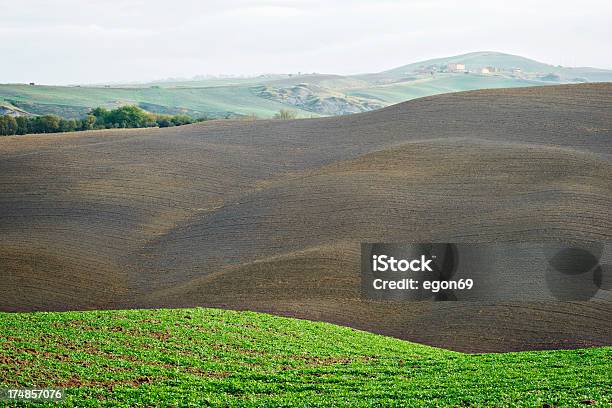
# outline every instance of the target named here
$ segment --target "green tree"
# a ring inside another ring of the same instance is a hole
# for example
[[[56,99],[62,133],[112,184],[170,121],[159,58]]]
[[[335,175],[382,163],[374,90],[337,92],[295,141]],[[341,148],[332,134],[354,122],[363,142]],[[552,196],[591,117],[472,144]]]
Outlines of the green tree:
[[[165,127],[174,126],[173,124],[168,118],[164,117],[158,117],[156,121],[156,122],[159,127]]]
[[[42,115],[44,116],[39,116],[35,118],[34,123],[34,128],[37,133],[54,133],[60,131],[60,118],[55,115]]]
[[[110,110],[100,107],[91,110],[85,118],[79,120],[73,119],[65,119],[55,115],[33,116],[21,116],[16,118],[11,116],[5,115],[0,116],[0,135],[7,135],[33,133],[48,133],[107,128],[126,128],[159,126],[160,127],[177,126],[205,120],[206,118],[194,119],[187,115],[158,115],[147,112],[137,106],[129,105]]]
[[[13,135],[17,134],[17,124],[16,120],[13,116],[7,115],[2,115],[0,118],[0,135]]]
[[[96,124],[97,119],[95,115],[89,114],[85,118],[81,120],[81,129],[84,130],[88,130],[93,129],[95,124]]]
[[[110,111],[102,107],[97,107],[90,112],[88,116],[93,116],[95,119],[94,123],[99,127],[103,127],[107,126],[108,119],[110,114]],[[93,123],[92,126],[93,128]]]
[[[295,119],[297,118],[297,112],[292,110],[282,109],[273,117],[276,119],[286,120]]]
[[[59,127],[61,132],[69,132],[77,130],[77,121],[73,119],[61,119],[60,122]]]
[[[112,124],[122,128],[145,127],[149,119],[148,113],[138,107],[133,105],[119,107],[109,112],[108,119]]]
[[[29,125],[30,119],[26,116],[19,116],[15,118],[17,125],[17,134],[22,135],[29,133],[30,126]]]
[[[176,115],[171,118],[172,123],[177,126],[182,125],[193,123],[190,117],[186,115],[182,114],[184,115]]]

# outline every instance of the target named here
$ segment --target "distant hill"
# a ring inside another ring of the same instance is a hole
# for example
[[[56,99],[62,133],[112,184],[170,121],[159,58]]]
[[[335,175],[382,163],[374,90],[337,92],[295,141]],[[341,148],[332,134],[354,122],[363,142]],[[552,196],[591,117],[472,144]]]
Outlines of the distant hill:
[[[544,74],[553,73],[560,74],[564,80],[568,80],[577,79],[581,77],[589,81],[608,81],[612,80],[612,70],[606,70],[586,67],[572,68],[551,65],[520,56],[498,52],[486,51],[482,51],[448,57],[427,60],[409,64],[380,73],[381,76],[402,76],[415,71],[421,68],[434,65],[445,65],[451,63],[464,63],[467,70],[477,70],[484,67],[490,66],[505,70],[510,70],[514,68],[518,68],[525,72],[537,74]]]
[[[108,87],[0,85],[0,104],[3,100],[32,114],[55,114],[68,118],[83,117],[92,108],[100,106],[111,108],[131,104],[135,104],[154,113],[186,113],[196,117],[205,116],[211,118],[232,118],[254,114],[260,117],[270,117],[280,110],[289,106],[278,102],[262,98],[253,94],[250,83],[246,85],[228,85],[208,87],[171,88],[149,87]],[[313,113],[293,107],[302,116],[309,116]]]
[[[395,75],[413,71],[421,67],[432,65],[445,65],[452,62],[465,64],[468,70],[473,70],[482,67],[489,66],[493,66],[505,69],[520,68],[526,71],[541,72],[548,72],[553,66],[520,56],[496,52],[488,52],[477,52],[447,57],[432,59],[413,63],[382,72],[382,74]]]
[[[487,51],[421,61],[377,73],[344,76],[329,74],[287,74],[265,75],[248,78],[196,78],[188,80],[176,79],[137,84],[85,86],[46,86],[15,84],[0,85],[0,104],[11,106],[29,114],[55,114],[68,118],[84,117],[90,109],[99,106],[110,108],[133,103],[154,113],[184,113],[196,117],[221,118],[234,118],[252,116],[271,118],[281,109],[295,110],[300,117],[343,115],[377,109],[392,104],[434,94],[479,89],[507,88],[568,83],[612,81],[612,70],[592,68],[572,68],[555,66],[519,56]],[[447,71],[447,63],[464,63],[466,72]],[[483,74],[482,67],[495,67],[493,72]]]

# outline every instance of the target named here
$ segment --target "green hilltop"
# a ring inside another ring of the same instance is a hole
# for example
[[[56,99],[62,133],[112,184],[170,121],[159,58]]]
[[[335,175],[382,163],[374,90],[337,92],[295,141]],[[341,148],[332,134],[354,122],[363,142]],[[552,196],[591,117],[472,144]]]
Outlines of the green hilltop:
[[[387,75],[400,75],[417,70],[422,67],[434,65],[445,65],[451,63],[464,63],[467,70],[477,70],[481,68],[489,66],[508,71],[519,68],[523,73],[539,74],[541,76],[548,74],[556,74],[560,76],[562,80],[572,81],[578,79],[593,82],[606,82],[612,80],[612,70],[608,70],[589,67],[566,67],[548,64],[520,56],[492,51],[482,51],[418,62],[395,68],[389,71],[385,71],[380,74]]]
[[[406,65],[382,72],[385,74],[400,74],[418,69],[419,67],[431,65],[445,65],[453,62],[466,64],[466,69],[472,70],[487,66],[493,66],[504,69],[520,68],[525,71],[536,72],[549,72],[556,67],[527,58],[515,55],[489,51],[481,51],[448,57],[432,59]]]

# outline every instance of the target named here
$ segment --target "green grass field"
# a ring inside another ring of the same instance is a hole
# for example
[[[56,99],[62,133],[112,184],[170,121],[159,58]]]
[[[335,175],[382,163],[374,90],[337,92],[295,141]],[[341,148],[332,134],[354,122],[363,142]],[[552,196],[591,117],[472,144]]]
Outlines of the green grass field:
[[[228,114],[239,115],[255,115],[266,118],[271,117],[281,109],[285,109],[289,106],[277,102],[261,98],[253,94],[249,85],[242,85],[184,88],[119,88],[7,85],[0,85],[0,104],[3,102],[20,107],[31,113],[38,114],[55,114],[65,117],[79,117],[85,115],[93,107],[102,106],[110,108],[130,104],[144,104],[143,107],[155,113],[187,113],[195,116],[223,117]],[[299,110],[295,109],[303,117],[310,117],[313,113]],[[159,109],[152,109],[155,105]]]
[[[0,367],[2,387],[65,387],[67,396],[62,406],[327,406],[546,406],[580,406],[596,403],[598,407],[612,404],[612,348],[494,354],[468,355],[420,345],[329,324],[277,317],[264,314],[198,308],[187,309],[0,314]]]
[[[68,118],[80,118],[85,116],[90,109],[100,106],[112,108],[128,104],[135,104],[154,113],[167,114],[178,114],[183,113],[196,117],[218,118],[255,115],[261,118],[272,118],[280,109],[291,109],[296,111],[299,117],[324,116],[330,112],[351,113],[351,109],[343,111],[347,96],[371,99],[372,106],[392,104],[420,97],[443,93],[478,89],[546,85],[557,83],[582,81],[611,81],[612,71],[593,68],[570,68],[550,65],[519,56],[487,51],[421,61],[378,73],[354,75],[304,74],[295,75],[283,74],[260,76],[248,78],[204,78],[102,86],[33,86],[22,84],[0,84],[0,106],[16,107],[35,115],[53,114]],[[326,104],[336,104],[338,109],[319,110],[286,101],[280,101],[258,96],[256,90],[262,86],[282,88],[305,83],[320,89],[315,95],[322,99],[333,93],[334,99],[327,98]],[[488,75],[455,73],[436,74],[433,78],[425,74],[416,74],[421,68],[433,65],[444,66],[449,62],[464,62],[467,68],[475,72],[486,65],[505,70],[503,74]],[[561,82],[539,80],[541,75],[557,73]],[[522,68],[524,79],[509,73],[512,68]]]
[[[281,109],[291,109],[296,111],[299,117],[320,116],[315,112],[304,110],[297,106],[258,96],[252,83],[230,85],[182,87],[72,87],[60,86],[0,85],[0,105],[16,106],[32,114],[54,114],[68,118],[84,117],[91,108],[102,106],[110,108],[131,104],[139,105],[144,109],[155,113],[170,114],[186,113],[194,117],[206,116],[216,118],[222,118],[226,116],[242,116],[255,115],[262,118],[271,118]],[[329,88],[321,88],[320,97],[328,96],[327,92],[356,96],[387,104],[392,104],[420,97],[442,93],[476,89],[546,85],[544,82],[496,76],[453,74],[440,74],[435,77],[401,82],[388,85],[370,85],[341,78],[320,78],[312,76],[299,77],[269,82],[275,86],[282,86],[311,81],[334,86]],[[350,85],[354,87],[341,88]]]
[[[406,100],[449,92],[454,92],[481,89],[508,88],[549,85],[542,81],[514,78],[498,75],[458,74],[437,74],[436,76],[417,80],[369,87],[352,89],[346,92],[349,95],[377,99],[389,104],[399,103]]]

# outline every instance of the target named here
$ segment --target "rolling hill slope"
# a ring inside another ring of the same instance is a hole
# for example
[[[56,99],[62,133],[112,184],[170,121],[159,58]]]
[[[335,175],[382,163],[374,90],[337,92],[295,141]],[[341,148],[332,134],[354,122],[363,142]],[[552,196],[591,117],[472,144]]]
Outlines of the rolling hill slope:
[[[264,311],[333,322],[462,351],[497,351],[610,345],[612,305],[607,301],[488,304],[443,302],[410,304],[364,300],[359,293],[359,243],[364,241],[511,242],[529,240],[608,240],[612,237],[611,188],[612,84],[581,85],[476,91],[423,98],[371,112],[342,117],[289,121],[220,121],[176,128],[88,132],[48,136],[7,137],[0,139],[0,310],[48,310],[205,305]]]
[[[168,113],[173,114],[186,113],[196,117],[205,116],[213,118],[220,118],[254,114],[263,117],[270,117],[281,109],[287,106],[277,102],[256,96],[250,89],[252,84],[245,85],[229,85],[206,87],[175,88],[169,89],[158,87],[115,87],[111,88],[95,87],[43,86],[17,85],[0,85],[0,101],[5,100],[34,114],[55,114],[66,117],[82,117],[92,108],[100,106],[111,108],[124,105],[135,104],[155,113]],[[310,115],[313,113],[295,109],[302,115]]]
[[[417,98],[444,93],[482,89],[510,88],[536,86],[546,86],[551,84],[531,79],[507,77],[494,75],[464,74],[438,74],[434,76],[416,78],[409,81],[393,81],[380,85],[349,89],[346,91],[347,95],[370,99],[385,104],[393,104]]]
[[[220,118],[256,115],[261,118],[270,118],[281,109],[293,109],[302,117],[343,115],[370,110],[420,97],[442,93],[469,90],[558,84],[564,83],[612,81],[612,70],[592,68],[572,68],[549,65],[518,56],[495,52],[476,52],[462,55],[418,62],[382,72],[362,75],[302,74],[266,75],[249,78],[211,78],[159,81],[148,83],[102,85],[94,86],[48,86],[17,84],[0,84],[0,104],[13,106],[34,114],[55,114],[66,117],[83,117],[91,109],[99,106],[112,107],[128,104],[136,104],[154,113],[171,114],[185,113],[197,117]],[[471,72],[444,72],[448,62],[463,62]],[[491,74],[480,74],[480,68],[494,66],[498,71]],[[513,67],[522,69],[521,74],[512,72]],[[307,94],[307,100],[297,94]],[[435,65],[435,72],[428,69]]]

